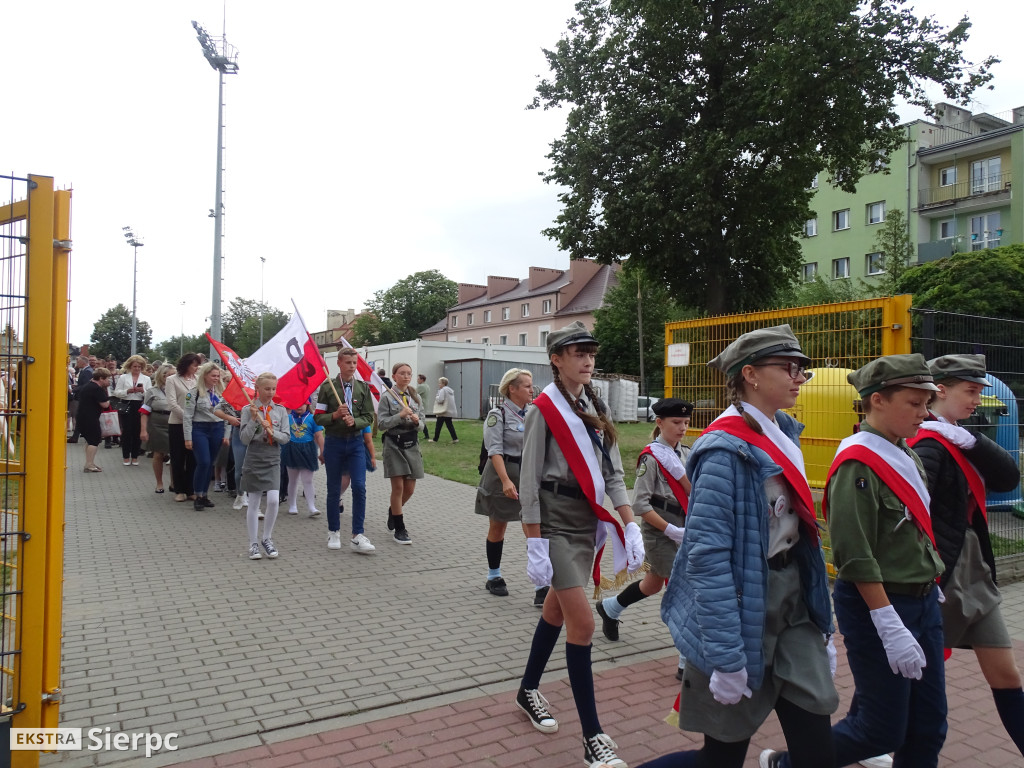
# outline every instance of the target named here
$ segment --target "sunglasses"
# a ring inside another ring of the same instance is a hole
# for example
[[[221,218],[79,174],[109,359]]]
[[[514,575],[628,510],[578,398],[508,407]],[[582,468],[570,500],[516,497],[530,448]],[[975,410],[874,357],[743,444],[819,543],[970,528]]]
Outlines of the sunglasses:
[[[805,381],[810,381],[815,375],[813,371],[808,371],[807,367],[795,362],[766,362],[768,363],[754,364],[753,367],[764,367],[771,366],[785,368],[791,379],[795,380],[800,376],[804,377]]]

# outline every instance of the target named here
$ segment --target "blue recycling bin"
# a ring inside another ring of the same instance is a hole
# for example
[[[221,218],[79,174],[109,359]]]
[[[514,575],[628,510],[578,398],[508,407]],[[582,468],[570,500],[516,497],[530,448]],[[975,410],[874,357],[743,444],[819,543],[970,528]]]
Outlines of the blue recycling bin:
[[[993,439],[1013,456],[1016,463],[1020,466],[1020,449],[1018,407],[1014,394],[1006,384],[988,372],[985,376],[993,383],[982,391],[982,396],[990,395],[999,399],[1005,406],[987,417],[996,424]],[[989,493],[986,497],[988,509],[1011,509],[1024,503],[1019,482],[1017,487],[1014,491],[999,493]]]

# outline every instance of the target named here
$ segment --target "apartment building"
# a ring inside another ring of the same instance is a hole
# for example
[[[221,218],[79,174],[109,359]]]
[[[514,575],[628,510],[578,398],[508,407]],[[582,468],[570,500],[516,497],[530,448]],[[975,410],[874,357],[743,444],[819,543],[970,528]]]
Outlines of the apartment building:
[[[1024,180],[1024,106],[998,114],[974,113],[954,105],[938,104],[936,121],[918,120],[906,125],[907,145],[878,163],[887,165],[889,173],[873,173],[862,178],[855,193],[846,193],[818,178],[811,182],[816,191],[810,205],[815,215],[806,222],[801,242],[804,258],[801,279],[808,282],[818,274],[832,279],[871,278],[883,273],[883,255],[874,244],[877,234],[890,212],[899,208],[905,213],[917,263],[927,262],[959,252],[1024,242],[1024,198],[1012,194],[1013,179]]]
[[[603,306],[605,293],[617,283],[619,265],[603,265],[587,260],[571,260],[567,270],[530,266],[527,278],[488,276],[486,284],[459,284],[458,304],[449,309],[446,317],[419,335],[424,340],[491,344],[506,346],[545,346],[548,333],[579,319],[592,329],[594,320],[593,311]]]

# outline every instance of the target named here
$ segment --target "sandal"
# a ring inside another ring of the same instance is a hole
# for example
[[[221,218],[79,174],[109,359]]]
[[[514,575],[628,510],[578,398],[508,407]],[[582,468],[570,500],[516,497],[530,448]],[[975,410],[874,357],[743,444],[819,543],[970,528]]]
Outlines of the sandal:
[[[99,467],[94,465],[92,466],[87,466],[82,470],[86,473],[96,473],[104,471]]]
[[[161,494],[165,493],[165,489],[163,488],[157,488],[154,493]]]

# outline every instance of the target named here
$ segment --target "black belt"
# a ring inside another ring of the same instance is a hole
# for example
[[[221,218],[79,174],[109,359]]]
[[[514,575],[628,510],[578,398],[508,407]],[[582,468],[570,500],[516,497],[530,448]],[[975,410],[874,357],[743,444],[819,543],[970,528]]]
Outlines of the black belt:
[[[680,515],[684,512],[681,505],[662,496],[654,495],[650,497],[650,503],[652,508],[673,514]]]
[[[517,464],[521,464],[521,456],[511,456],[503,455],[503,459],[505,463]]]
[[[792,550],[786,550],[768,558],[767,563],[770,570],[781,570],[788,566],[794,559],[792,554]]]
[[[883,585],[885,592],[903,596],[907,596],[920,599],[926,597],[937,584],[933,581],[922,584],[892,583],[884,582]]]
[[[169,411],[157,410],[152,410],[151,413],[154,414],[158,414],[169,415],[170,413]]]
[[[561,484],[554,481],[545,481],[541,483],[541,489],[566,497],[573,499],[581,499],[585,498],[585,494],[578,486],[574,486]]]

